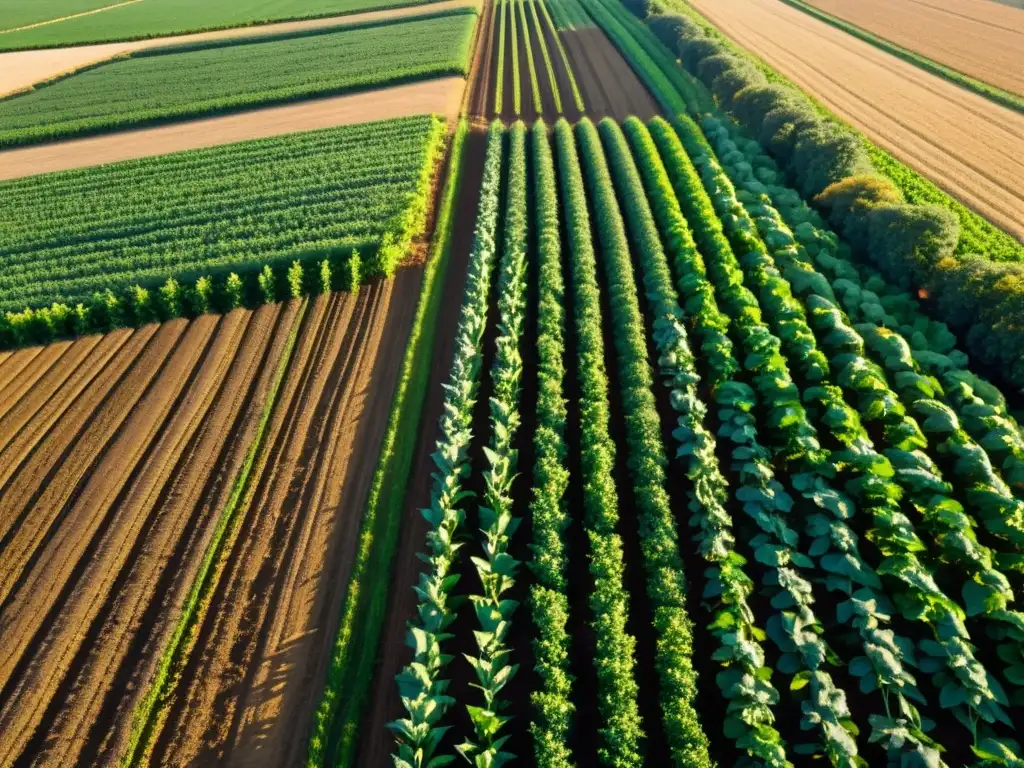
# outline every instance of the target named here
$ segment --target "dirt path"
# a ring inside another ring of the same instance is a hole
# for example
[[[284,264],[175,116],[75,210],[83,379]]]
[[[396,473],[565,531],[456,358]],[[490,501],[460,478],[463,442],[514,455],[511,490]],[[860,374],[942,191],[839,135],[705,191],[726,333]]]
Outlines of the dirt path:
[[[320,299],[310,308],[267,438],[263,470],[246,503],[245,517],[199,631],[196,651],[186,667],[174,704],[153,753],[154,765],[217,761],[223,764],[297,765],[304,759],[309,722],[322,685],[357,538],[361,512],[372,476],[416,303],[422,270],[404,269],[392,280],[365,287],[356,298],[344,293]]]
[[[494,2],[486,0],[478,27],[478,38],[470,74],[468,108],[469,114],[474,118],[486,119],[493,115],[493,84],[501,81],[495,79],[496,59],[495,45],[498,25]]]
[[[230,39],[292,33],[308,30],[347,26],[353,24],[416,16],[464,7],[475,7],[481,0],[444,0],[436,3],[332,17],[236,28],[126,42],[97,44],[65,48],[0,53],[0,97],[29,88],[34,85],[102,62],[117,56],[146,49],[200,41]]]
[[[408,648],[405,643],[406,623],[415,614],[416,598],[411,586],[415,584],[422,564],[415,554],[424,548],[427,524],[418,511],[429,504],[431,474],[436,468],[430,456],[434,450],[443,402],[442,384],[447,381],[453,353],[453,341],[460,310],[480,188],[486,145],[486,133],[482,128],[469,133],[465,149],[463,177],[456,208],[453,233],[451,259],[434,340],[428,387],[395,559],[387,622],[381,633],[378,669],[361,731],[363,735],[355,765],[371,767],[388,765],[393,741],[384,725],[402,714],[394,677],[408,660]]]
[[[939,0],[935,2],[921,2],[917,0],[808,0],[811,5],[906,48],[982,81],[1019,94],[1024,94],[1024,14],[989,1],[967,0]]]
[[[883,147],[990,220],[1024,241],[1024,189],[1018,181],[1024,177],[1024,117],[923,71],[806,14],[774,0],[693,0],[693,4],[731,38],[760,56]]]
[[[646,120],[660,113],[658,105],[605,34],[598,28],[585,28],[574,30],[564,30],[560,33],[585,104],[587,116],[595,120],[609,116],[620,121],[634,115]]]
[[[436,113],[454,121],[458,114],[466,81],[461,77],[446,77],[365,92],[319,99],[222,116],[23,148],[0,152],[0,181],[49,172],[89,166],[290,133],[391,118]]]

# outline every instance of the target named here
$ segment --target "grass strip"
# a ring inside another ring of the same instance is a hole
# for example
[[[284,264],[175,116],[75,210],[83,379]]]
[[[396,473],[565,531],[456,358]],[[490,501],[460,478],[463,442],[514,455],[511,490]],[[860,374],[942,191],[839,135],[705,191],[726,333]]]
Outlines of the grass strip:
[[[277,400],[278,393],[288,370],[308,303],[303,300],[294,322],[284,349],[253,440],[206,551],[173,633],[162,653],[148,691],[141,699],[133,712],[128,747],[119,764],[123,766],[135,765],[146,751],[160,713],[169,700],[175,688],[181,667],[187,657],[185,650],[189,645],[194,631],[204,617],[212,587],[216,584],[219,570],[215,565],[223,550],[222,546],[230,537],[229,532],[234,529],[240,504],[249,486],[249,481]]]
[[[1024,98],[1018,95],[982,81],[897,44],[845,20],[829,14],[801,0],[782,0],[780,1],[819,20],[843,31],[921,69],[1015,111],[1024,113]]]
[[[461,183],[461,166],[469,122],[460,120],[452,141],[448,173],[443,190],[417,308],[365,512],[358,546],[323,693],[318,705],[305,763],[310,768],[327,764],[342,766],[351,764],[358,735],[357,730],[373,678],[380,633],[387,607],[391,568],[397,544],[405,493],[412,467],[427,389],[434,332],[441,307],[444,280],[450,259],[454,209]],[[365,590],[360,587],[367,574],[375,574]]]

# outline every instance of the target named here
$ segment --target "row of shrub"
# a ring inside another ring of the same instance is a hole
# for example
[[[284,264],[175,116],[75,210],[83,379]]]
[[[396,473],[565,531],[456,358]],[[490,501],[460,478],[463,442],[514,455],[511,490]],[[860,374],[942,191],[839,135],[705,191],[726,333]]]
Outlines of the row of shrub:
[[[803,400],[814,420],[846,450],[832,454],[844,463],[845,486],[861,511],[871,516],[874,527],[866,539],[884,543],[882,554],[901,556],[902,566],[889,572],[898,579],[895,590],[903,604],[931,604],[934,635],[944,638],[955,629],[961,612],[954,602],[937,588],[922,596],[920,577],[928,572],[915,553],[922,545],[914,528],[931,535],[941,552],[943,567],[974,585],[981,603],[991,605],[991,620],[999,624],[1010,592],[1004,576],[993,569],[993,555],[973,534],[973,524],[934,462],[942,462],[963,482],[961,490],[979,506],[992,495],[1007,505],[1009,492],[995,477],[984,453],[968,455],[970,439],[965,433],[954,446],[933,415],[946,407],[935,400],[937,387],[918,373],[898,334],[864,323],[852,328],[842,317],[826,280],[804,261],[808,271],[795,272],[796,241],[766,197],[741,203],[697,125],[681,117],[676,126],[690,155],[701,168],[706,188],[720,190],[712,197],[736,253],[746,253],[741,260],[745,279],[758,290],[768,320],[782,341],[781,351],[804,379]],[[855,674],[862,672],[891,699],[899,700],[901,712],[917,711],[906,697],[925,703],[905,665],[913,664],[902,650],[913,645],[908,638],[889,635],[890,661],[879,665],[870,653],[884,637],[876,629],[887,621],[881,612],[871,623],[853,622],[863,641],[867,662],[852,665]],[[957,667],[975,669],[981,676],[949,683],[963,691],[962,720],[995,722],[1006,699],[997,685],[987,684],[985,672],[972,654],[949,647],[948,658],[957,657]],[[898,743],[884,735],[884,727],[874,731],[893,757],[905,749],[938,755],[936,744],[920,729]],[[723,157],[733,157],[732,178],[745,173],[736,145],[714,133]],[[865,356],[882,342],[886,346],[876,352],[892,372],[898,394],[890,388],[884,372]],[[882,600],[877,575],[856,594],[857,600]],[[901,497],[910,502],[922,516],[916,527],[899,510]],[[789,276],[801,277],[806,307],[793,296]],[[875,449],[864,425],[872,426],[885,455]],[[923,429],[907,410],[911,408],[924,419]],[[930,453],[927,434],[940,436]],[[963,630],[958,637],[967,642],[971,637]],[[943,456],[957,457],[956,462],[943,462]],[[845,401],[856,403],[856,413]],[[963,594],[975,596],[970,587]]]
[[[692,18],[671,12],[663,13],[648,0],[627,0],[626,5],[642,19],[665,45],[679,54],[683,67],[710,89],[719,105],[770,152],[801,194],[817,203],[839,233],[851,243],[858,258],[870,260],[889,279],[932,298],[953,329],[979,351],[980,360],[997,369],[1018,388],[1024,385],[1024,265],[990,261],[985,254],[956,254],[961,235],[960,219],[948,208],[937,204],[921,205],[908,203],[894,182],[877,171],[862,139],[849,128],[822,115],[802,91],[770,81],[761,68],[717,35],[711,35]]]
[[[337,290],[359,291],[362,260],[358,247],[319,260],[299,261],[274,265],[266,264],[259,270],[242,270],[203,276],[191,283],[182,283],[172,277],[159,287],[147,288],[137,285],[118,291],[95,292],[89,301],[74,304],[55,303],[48,307],[0,314],[0,348],[47,343],[57,338],[103,332],[122,327],[133,327],[180,317],[193,317],[212,312],[227,312],[240,307],[252,307],[313,293],[324,293]]]

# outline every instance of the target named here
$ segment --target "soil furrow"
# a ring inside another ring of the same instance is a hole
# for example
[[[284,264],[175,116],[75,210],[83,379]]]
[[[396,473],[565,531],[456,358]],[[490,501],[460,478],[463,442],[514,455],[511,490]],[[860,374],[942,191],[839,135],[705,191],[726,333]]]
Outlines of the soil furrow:
[[[24,426],[35,419],[36,415],[77,371],[86,366],[94,366],[96,360],[103,360],[105,351],[109,358],[118,347],[115,340],[97,335],[84,338],[75,342],[57,364],[52,366],[30,390],[30,396],[22,398],[0,418],[0,453]]]
[[[5,352],[6,356],[0,368],[0,393],[4,390],[36,356],[42,352],[43,347],[37,346]]]
[[[0,496],[11,477],[34,452],[41,445],[48,439],[58,442],[73,439],[86,419],[91,417],[109,392],[117,383],[155,333],[156,326],[149,326],[134,332],[124,329],[107,334],[102,350],[107,348],[106,340],[118,349],[113,359],[106,358],[102,352],[92,355],[36,415],[0,453]],[[0,533],[7,527],[0,521]],[[64,448],[58,447],[56,452],[62,452]]]
[[[405,270],[383,286],[368,310],[365,337],[358,339],[354,362],[346,364],[343,385],[333,407],[334,413],[327,439],[330,455],[322,460],[323,477],[317,485],[318,495],[303,503],[308,509],[295,555],[286,559],[287,571],[281,583],[281,598],[271,615],[272,623],[250,667],[253,676],[243,692],[239,734],[235,739],[232,764],[300,765],[306,747],[305,734],[323,683],[355,553],[361,516],[388,421],[391,396],[397,381],[421,283],[420,270]],[[287,684],[275,686],[287,674]]]
[[[378,297],[377,289],[366,289],[357,297],[339,296],[335,303],[340,305],[340,317],[329,318],[326,330],[300,394],[297,418],[279,464],[275,482],[265,487],[251,505],[261,511],[257,526],[246,539],[247,549],[232,560],[237,591],[231,598],[231,608],[214,603],[214,610],[234,611],[233,631],[221,644],[218,663],[214,670],[222,681],[214,710],[196,713],[206,717],[208,738],[203,751],[213,748],[221,761],[232,764],[243,710],[243,699],[254,672],[254,657],[266,624],[280,608],[281,590],[286,564],[303,558],[296,542],[310,513],[308,495],[317,493],[317,485],[322,482],[324,457],[334,443],[326,435],[332,420],[333,400],[344,389],[349,359],[358,351],[366,323],[366,307]],[[270,745],[263,729],[270,724],[264,723],[245,734],[257,743],[245,745],[261,751]],[[283,669],[262,694],[272,698],[272,689],[281,690]]]
[[[30,744],[27,753],[42,752],[53,764],[72,765],[106,692],[108,685],[148,605],[163,603],[154,590],[196,507],[203,477],[214,469],[194,450],[208,419],[216,419],[215,404],[235,405],[228,396],[235,387],[235,353],[247,361],[240,373],[246,390],[254,370],[255,344],[265,344],[273,316],[265,328],[249,329],[250,313],[239,309],[228,316],[213,342],[203,368],[171,423],[156,442],[149,465],[137,474],[131,491],[120,508],[110,531],[123,539],[118,561],[108,557],[101,567],[106,580],[116,577],[108,591],[96,594],[96,616],[89,619],[89,630],[37,733],[38,744]],[[184,488],[174,488],[183,472],[196,478]],[[207,520],[193,520],[191,524],[200,529]],[[130,535],[133,528],[139,529],[138,535]]]
[[[299,334],[297,347],[269,428],[257,478],[241,508],[242,514],[236,528],[235,541],[225,546],[222,560],[225,570],[216,583],[205,618],[199,626],[195,648],[184,668],[181,681],[153,750],[152,764],[162,765],[199,759],[207,741],[206,728],[216,731],[217,723],[210,723],[207,713],[215,711],[221,686],[230,682],[208,671],[230,661],[223,658],[222,647],[231,643],[238,620],[237,612],[242,610],[239,563],[253,545],[254,530],[260,530],[270,522],[262,515],[251,515],[267,484],[275,481],[284,460],[281,455],[293,447],[294,424],[302,417],[302,387],[310,380],[322,337],[336,316],[341,303],[322,297],[311,305]],[[205,753],[205,760],[218,759],[215,754]]]
[[[83,420],[70,419],[58,427],[9,481],[0,495],[0,554],[6,555],[0,563],[0,602],[5,600],[11,584],[50,527],[58,522],[66,503],[116,434],[121,424],[163,367],[187,325],[186,321],[167,323],[159,329],[129,369],[118,377],[116,389],[97,399],[91,397],[82,403],[87,413]],[[5,680],[0,663],[0,686]]]
[[[22,397],[60,360],[63,355],[72,345],[70,341],[61,341],[46,346],[36,355],[27,364],[0,392],[0,419],[4,416],[20,402]]]
[[[81,765],[113,761],[122,754],[129,738],[134,709],[151,685],[158,661],[174,629],[183,603],[195,579],[198,567],[254,438],[283,351],[301,303],[296,301],[280,306],[266,306],[256,312],[229,380],[230,384],[211,417],[205,421],[190,453],[181,460],[182,471],[165,503],[176,510],[186,504],[180,516],[186,517],[190,500],[197,499],[188,522],[183,524],[182,534],[151,593],[164,597],[146,604],[139,620],[140,629],[135,633],[115,675],[107,682],[103,704],[91,727],[91,734],[78,758]],[[191,488],[202,488],[196,495]]]
[[[96,606],[116,576],[136,530],[130,511],[124,518],[118,512],[129,509],[132,489],[150,492],[149,479],[159,488],[159,477],[152,477],[147,464],[151,458],[158,467],[163,465],[162,451],[155,451],[157,434],[183,399],[197,372],[196,367],[209,349],[210,340],[220,318],[209,316],[193,321],[160,378],[135,409],[114,442],[71,503],[64,524],[58,527],[19,582],[24,588],[10,594],[0,626],[0,637],[18,661],[15,667],[5,665],[5,689],[9,694],[0,710],[0,730],[19,734],[16,739],[5,739],[3,747],[11,756],[22,749],[41,719],[46,701],[87,629]],[[133,486],[125,487],[127,479],[134,478]],[[107,559],[113,560],[113,567],[107,568]]]

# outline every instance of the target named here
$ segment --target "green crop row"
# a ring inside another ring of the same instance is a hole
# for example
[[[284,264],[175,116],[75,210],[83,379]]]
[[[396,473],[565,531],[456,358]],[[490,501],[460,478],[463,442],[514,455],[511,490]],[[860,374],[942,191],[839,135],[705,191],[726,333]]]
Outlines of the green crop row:
[[[679,416],[673,436],[677,442],[676,457],[683,460],[692,485],[689,508],[700,555],[708,565],[702,597],[711,606],[714,617],[709,628],[719,644],[712,657],[725,668],[715,677],[721,693],[729,702],[723,733],[752,758],[774,768],[789,766],[785,745],[774,723],[779,694],[772,684],[763,646],[766,635],[757,624],[749,599],[754,589],[745,560],[736,549],[733,522],[727,508],[729,486],[719,467],[714,434],[705,426],[706,408],[697,391],[699,379],[683,322],[688,314],[707,360],[711,397],[719,408],[720,434],[734,444],[731,454],[741,485],[736,494],[746,514],[756,520],[765,540],[767,532],[791,541],[794,536],[782,516],[788,496],[775,477],[765,449],[757,442],[753,390],[735,378],[739,368],[726,332],[728,321],[719,311],[712,291],[708,289],[702,260],[674,196],[668,175],[649,134],[641,121],[631,118],[624,126],[639,169],[624,160],[617,164],[624,170],[619,185],[623,198],[632,201],[627,207],[632,241],[642,272],[662,380],[670,392],[670,403]],[[670,253],[682,287],[702,286],[682,309],[672,282],[666,250]],[[655,220],[660,223],[667,249],[663,250]]]
[[[513,0],[518,9],[519,19],[523,36],[527,65],[530,81],[533,108],[537,114],[542,113],[543,109],[540,88],[534,56],[529,23],[525,6],[529,0]]]
[[[306,768],[318,768],[326,764],[349,765],[357,739],[357,732],[372,682],[377,648],[387,608],[392,567],[399,536],[405,493],[411,472],[426,393],[435,328],[441,309],[443,285],[450,261],[455,208],[461,186],[463,153],[469,129],[467,121],[461,120],[454,134],[449,153],[448,172],[441,198],[417,308],[392,404],[387,428],[364,512],[356,560],[353,566],[323,690],[316,712],[306,760]]]
[[[535,669],[542,683],[531,698],[535,714],[530,728],[534,739],[534,757],[539,768],[569,768],[573,763],[567,740],[575,708],[571,698],[572,680],[569,670],[568,598],[565,593],[568,581],[566,543],[563,535],[570,522],[565,495],[570,481],[565,464],[568,451],[565,440],[567,405],[565,394],[565,316],[566,290],[563,278],[557,179],[547,126],[539,121],[532,129],[534,189],[534,225],[537,233],[538,291],[537,348],[537,398],[532,497],[530,508],[532,535],[530,569],[536,581],[530,588],[530,605],[537,636],[534,642]]]
[[[611,334],[614,341],[626,430],[625,437],[647,586],[657,641],[655,664],[659,674],[661,706],[669,745],[677,765],[711,766],[707,742],[695,708],[696,675],[693,669],[691,623],[686,611],[686,578],[679,550],[678,534],[665,485],[666,459],[661,441],[660,421],[652,392],[653,376],[647,356],[645,332],[625,230],[598,131],[588,119],[578,123],[577,130],[605,270]],[[627,171],[622,167],[629,156],[624,139],[615,123],[607,119],[601,125],[616,177]],[[622,196],[627,208],[638,201],[626,191]]]
[[[476,15],[475,9],[466,8],[431,17],[300,35],[291,38],[241,43],[231,41],[209,49],[181,52],[168,49],[152,55],[141,54],[100,66],[0,102],[0,148],[231,111],[249,107],[287,102],[432,77],[467,74]]]
[[[582,114],[585,110],[585,105],[566,51],[559,32],[560,25],[557,29],[552,17],[553,11],[549,14],[548,5],[548,0],[531,0],[539,6],[554,40],[569,80],[573,97],[577,110]],[[559,98],[553,75],[552,83],[556,90],[556,98]],[[539,36],[543,41],[543,34],[538,31]]]
[[[562,114],[562,102],[551,55],[544,37],[543,31],[536,8],[537,4],[542,0],[523,0],[524,4],[528,6],[533,28],[542,56],[547,74],[550,91],[555,105],[556,113]],[[542,107],[535,103],[538,113],[542,112]],[[536,100],[539,101],[539,92]]]
[[[212,3],[207,0],[147,0],[141,3],[124,2],[112,9],[30,29],[0,35],[0,50],[11,50],[68,46],[122,40],[135,40],[300,19],[336,16],[375,9],[395,8],[420,4],[409,0],[275,0],[271,5],[264,0],[235,0],[229,3]],[[0,24],[5,28],[21,26],[35,19],[62,17],[94,7],[115,5],[119,0],[54,0],[42,4],[29,0],[13,0],[22,10],[11,10],[11,0],[3,4],[3,20]]]
[[[594,663],[597,673],[598,712],[601,720],[596,724],[598,757],[604,764],[618,766],[638,765],[642,761],[641,744],[644,736],[638,706],[638,687],[635,676],[635,638],[627,632],[628,600],[624,585],[624,547],[617,530],[619,523],[618,501],[613,476],[615,446],[609,434],[610,412],[597,264],[583,178],[572,127],[563,119],[554,126],[563,208],[565,212],[572,307],[577,353],[580,425],[581,474],[584,514],[583,526],[589,545],[589,568],[594,584],[589,600],[591,625],[595,636]]]
[[[508,6],[508,11],[510,15],[510,37],[512,64],[513,94],[513,106],[514,114],[518,116],[522,113],[522,99],[520,75],[519,44],[519,33],[515,5],[517,0],[501,0],[503,4]],[[503,88],[502,79],[499,77],[498,88]]]
[[[519,403],[522,390],[523,360],[521,346],[526,311],[528,226],[526,125],[519,121],[510,127],[505,198],[504,237],[497,286],[497,334],[490,374],[492,393],[489,404],[489,444],[484,450],[488,466],[483,472],[484,493],[478,511],[483,557],[472,558],[483,591],[469,597],[479,628],[473,632],[478,651],[476,656],[465,655],[476,676],[476,687],[483,695],[483,706],[466,704],[476,741],[467,738],[455,749],[470,763],[483,766],[501,765],[515,757],[504,748],[509,736],[500,733],[511,717],[504,715],[508,703],[500,695],[519,667],[510,663],[511,650],[507,641],[517,603],[507,598],[521,564],[508,552],[509,545],[522,520],[513,515],[513,487],[518,474],[518,454],[515,444],[521,422]]]
[[[459,578],[453,571],[461,545],[455,540],[465,521],[464,505],[469,492],[462,487],[470,469],[471,426],[483,359],[483,336],[486,327],[491,278],[498,252],[497,236],[504,133],[504,127],[497,121],[490,127],[478,213],[469,261],[465,292],[456,333],[455,353],[446,389],[440,439],[433,457],[436,467],[429,508],[421,510],[430,527],[427,538],[429,553],[423,556],[429,570],[421,572],[418,585],[414,588],[420,600],[416,619],[409,624],[408,643],[413,651],[413,659],[396,678],[406,717],[389,724],[397,740],[392,762],[400,768],[426,768],[435,764],[434,755],[446,730],[440,723],[455,699],[447,694],[449,680],[442,677],[452,657],[443,651],[443,644],[450,636],[447,631],[455,616],[450,596]]]
[[[336,288],[342,286],[343,261],[355,247],[362,257],[362,278],[392,274],[413,238],[423,230],[433,174],[446,131],[442,120],[419,117],[292,135],[36,177],[0,184],[5,203],[0,219],[0,313],[65,304],[73,311],[80,302],[91,330],[105,328],[103,307],[136,286],[153,293],[170,279],[182,285],[201,285],[185,305],[187,314],[230,305],[225,278],[233,272],[244,280],[268,266],[277,273],[298,259],[304,266],[329,260]],[[261,292],[251,279],[252,287],[240,286],[242,303],[261,302]],[[278,279],[279,297],[287,295],[284,275]],[[303,278],[308,290],[320,277]],[[58,336],[70,330],[61,326],[52,329]],[[169,314],[157,304],[156,316]],[[125,315],[135,313],[130,300]]]

